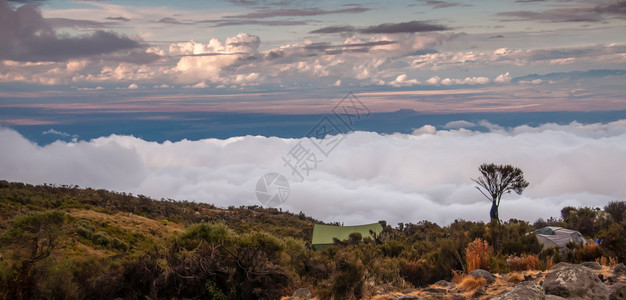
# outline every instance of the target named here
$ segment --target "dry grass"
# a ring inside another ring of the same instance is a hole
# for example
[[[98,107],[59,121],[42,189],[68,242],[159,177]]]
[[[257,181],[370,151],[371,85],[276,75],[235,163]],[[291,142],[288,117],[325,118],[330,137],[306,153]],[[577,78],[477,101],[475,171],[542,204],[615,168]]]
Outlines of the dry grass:
[[[466,276],[460,283],[457,287],[467,292],[469,291],[473,291],[481,287],[486,285],[486,280],[483,278],[476,278],[472,276]]]
[[[453,276],[453,277],[451,280],[451,282],[458,284],[465,278],[465,274],[461,271],[452,270]]]
[[[507,281],[513,283],[517,283],[521,282],[525,280],[524,274],[516,272],[512,272],[507,275]]]
[[[554,264],[554,260],[553,262],[552,256],[551,258],[550,256],[546,258],[546,270],[549,270]]]
[[[71,215],[79,219],[87,219],[93,222],[105,222],[116,226],[128,231],[141,233],[147,236],[167,237],[176,232],[180,232],[184,230],[184,227],[180,224],[172,222],[167,222],[167,225],[160,221],[151,219],[136,215],[127,213],[122,213],[108,214],[97,212],[92,210],[78,209],[72,209],[70,212]]]
[[[603,266],[607,266],[611,268],[614,268],[618,263],[618,261],[616,257],[612,257],[606,258],[608,257],[601,256],[601,257],[596,259],[596,263],[597,263]]]
[[[512,271],[516,271],[535,270],[539,262],[538,255],[532,255],[522,254],[522,257],[514,256],[509,256],[506,261]]]
[[[468,273],[473,270],[478,269],[488,269],[489,263],[489,259],[493,253],[493,249],[489,246],[488,242],[482,239],[478,238],[468,245],[465,252],[466,256],[466,260],[467,270]]]

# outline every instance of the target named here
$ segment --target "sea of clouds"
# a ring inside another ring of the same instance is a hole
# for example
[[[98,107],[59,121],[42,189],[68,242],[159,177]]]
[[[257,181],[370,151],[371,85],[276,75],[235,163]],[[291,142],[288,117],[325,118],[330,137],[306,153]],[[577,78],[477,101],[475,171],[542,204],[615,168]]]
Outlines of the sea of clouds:
[[[552,216],[558,217],[564,205],[602,207],[611,201],[626,200],[626,120],[604,124],[586,124],[572,123],[568,125],[545,124],[537,127],[522,126],[513,128],[504,128],[485,122],[477,124],[461,121],[449,123],[443,131],[428,125],[417,129],[411,134],[383,135],[371,132],[353,132],[344,136],[327,156],[317,151],[317,166],[301,181],[283,161],[298,143],[314,153],[313,140],[254,136],[157,143],[130,136],[113,135],[86,141],[65,142],[60,141],[41,147],[11,129],[0,127],[0,179],[38,184],[47,183],[75,185],[146,195],[151,197],[212,203],[220,207],[260,204],[255,197],[255,187],[260,177],[269,172],[281,173],[290,181],[290,194],[282,209],[297,212],[301,211],[320,220],[350,225],[385,220],[392,224],[429,220],[443,225],[458,219],[488,221],[490,202],[476,190],[472,179],[479,175],[477,168],[482,163],[512,164],[522,169],[530,185],[521,196],[514,194],[504,196],[500,209],[501,219],[515,218],[531,221]],[[488,132],[472,130],[475,125],[489,128]]]

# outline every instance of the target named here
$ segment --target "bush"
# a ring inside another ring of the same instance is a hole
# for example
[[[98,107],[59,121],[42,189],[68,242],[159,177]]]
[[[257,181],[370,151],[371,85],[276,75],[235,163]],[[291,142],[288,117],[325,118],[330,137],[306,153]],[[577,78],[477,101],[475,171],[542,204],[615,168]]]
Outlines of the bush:
[[[380,246],[380,248],[385,256],[390,257],[398,257],[401,253],[407,249],[406,244],[400,241],[396,240],[391,240],[386,243]]]
[[[400,263],[400,276],[405,280],[410,283],[415,287],[424,286],[431,282],[432,269],[435,267],[429,264],[423,259],[413,261],[402,259]]]
[[[476,238],[472,243],[468,244],[465,252],[466,264],[466,273],[476,269],[489,269],[489,258],[493,255],[493,250],[486,241],[480,238]]]
[[[590,243],[578,248],[574,251],[574,256],[577,263],[583,262],[594,261],[599,258],[602,257],[602,252],[601,247],[594,243]]]
[[[89,221],[85,219],[82,219],[77,222],[75,226],[76,232],[78,235],[90,240],[91,240],[93,234],[95,230],[94,226]]]
[[[626,251],[623,250],[626,249],[626,238],[624,238],[626,235],[626,227],[624,224],[612,223],[608,229],[602,230],[599,234],[599,238],[602,239],[602,243],[603,255],[609,257],[617,257],[618,260],[622,262],[626,261]]]
[[[363,299],[363,293],[365,268],[361,262],[357,260],[341,259],[337,262],[337,267],[335,271],[335,277],[333,275],[331,289],[333,294],[336,299]]]
[[[118,250],[125,251],[129,248],[128,244],[124,242],[117,238],[113,238],[112,240],[111,238],[111,247]]]
[[[512,271],[518,271],[533,270],[537,269],[539,263],[539,259],[538,255],[534,255],[522,254],[522,256],[509,256],[506,261],[508,265]]]
[[[506,261],[507,257],[503,254],[498,254],[500,255],[493,256],[490,258],[489,263],[489,267],[488,269],[490,272],[504,274],[510,272],[510,269]]]
[[[611,202],[607,205],[604,207],[604,211],[608,213],[612,216],[613,221],[617,223],[621,223],[626,217],[626,201],[614,201],[616,202]]]
[[[96,244],[104,246],[107,246],[109,243],[109,239],[108,235],[105,232],[101,231],[97,231],[99,232],[95,232],[92,236],[92,241]]]

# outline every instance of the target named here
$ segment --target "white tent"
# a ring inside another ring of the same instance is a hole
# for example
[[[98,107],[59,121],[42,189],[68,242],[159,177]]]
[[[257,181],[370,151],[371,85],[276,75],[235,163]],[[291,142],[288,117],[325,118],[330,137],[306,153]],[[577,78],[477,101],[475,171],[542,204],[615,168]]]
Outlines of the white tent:
[[[539,229],[535,230],[535,234],[539,242],[543,245],[543,249],[555,247],[565,250],[567,244],[571,242],[584,245],[588,243],[581,233],[577,231],[563,228],[559,227],[546,227]]]

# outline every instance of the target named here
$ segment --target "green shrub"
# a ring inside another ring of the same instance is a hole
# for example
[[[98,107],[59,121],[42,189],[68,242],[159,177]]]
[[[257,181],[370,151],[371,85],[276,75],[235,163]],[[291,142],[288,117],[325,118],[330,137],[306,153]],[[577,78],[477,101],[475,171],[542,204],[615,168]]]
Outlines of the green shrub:
[[[107,246],[109,243],[109,238],[106,232],[100,231],[96,232],[92,235],[92,241],[96,244],[104,246]]]
[[[362,299],[363,296],[365,268],[360,261],[351,259],[340,259],[337,263],[337,267],[332,278],[331,289],[335,299]]]
[[[401,253],[407,249],[406,244],[400,241],[396,240],[390,240],[390,241],[380,246],[380,250],[381,249],[383,254],[388,257],[398,257]]]
[[[611,202],[607,205],[604,207],[604,211],[608,213],[612,216],[613,221],[617,223],[622,223],[622,222],[626,216],[626,201],[614,201],[616,202]]]
[[[490,257],[489,262],[489,271],[493,273],[498,273],[503,274],[508,273],[510,272],[510,268],[506,261],[507,257],[502,254],[498,254],[500,255]]]
[[[585,262],[594,261],[602,256],[602,250],[600,246],[594,243],[591,243],[577,248],[574,252],[575,261],[578,263]]]
[[[407,259],[401,259],[400,264],[400,276],[404,278],[407,282],[411,283],[415,287],[425,286],[431,282],[431,273],[434,266],[428,263],[423,259],[415,261],[405,260]]]
[[[229,298],[221,291],[223,290],[219,289],[214,281],[208,281],[205,286],[206,288],[207,299],[218,300],[226,300]]]
[[[113,248],[118,250],[125,251],[129,248],[128,244],[117,238],[112,238],[111,241],[110,246]]]
[[[75,226],[76,232],[78,235],[83,237],[87,239],[91,239],[95,229],[91,222],[85,219],[82,219],[77,222]]]

